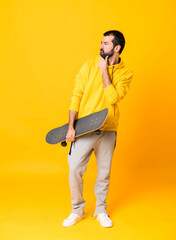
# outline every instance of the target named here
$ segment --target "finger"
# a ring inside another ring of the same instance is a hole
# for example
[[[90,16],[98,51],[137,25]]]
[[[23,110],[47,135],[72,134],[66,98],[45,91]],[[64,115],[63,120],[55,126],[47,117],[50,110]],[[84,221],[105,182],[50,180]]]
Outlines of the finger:
[[[74,135],[73,137],[72,135],[69,139],[72,141],[75,139]]]
[[[106,56],[105,59],[107,63],[108,61],[108,57],[110,56]]]
[[[70,142],[70,140],[71,142],[73,138],[72,137],[68,137],[67,139],[66,137],[66,141]]]

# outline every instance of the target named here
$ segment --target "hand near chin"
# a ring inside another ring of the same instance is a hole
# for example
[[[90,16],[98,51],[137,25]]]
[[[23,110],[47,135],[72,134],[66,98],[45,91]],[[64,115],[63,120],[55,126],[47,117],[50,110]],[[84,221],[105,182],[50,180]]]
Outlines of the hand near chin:
[[[98,61],[98,66],[102,74],[107,71],[108,71],[108,56],[105,57],[105,59],[103,58],[99,55],[100,59],[99,63]]]

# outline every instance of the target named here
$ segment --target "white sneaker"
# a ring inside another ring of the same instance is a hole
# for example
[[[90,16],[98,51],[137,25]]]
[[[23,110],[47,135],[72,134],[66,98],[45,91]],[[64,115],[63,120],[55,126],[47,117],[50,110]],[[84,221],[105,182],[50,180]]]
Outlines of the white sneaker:
[[[101,213],[97,215],[96,219],[100,222],[101,226],[106,227],[112,227],[113,224],[112,223],[111,219],[109,217],[106,213]]]
[[[71,226],[75,224],[79,221],[83,219],[85,217],[80,216],[75,213],[72,213],[64,220],[62,225],[66,227],[67,227]]]

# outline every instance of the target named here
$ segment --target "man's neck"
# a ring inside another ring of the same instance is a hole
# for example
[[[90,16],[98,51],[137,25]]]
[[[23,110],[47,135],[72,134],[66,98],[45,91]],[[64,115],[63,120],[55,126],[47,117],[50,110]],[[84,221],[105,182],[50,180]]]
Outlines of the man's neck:
[[[117,64],[120,62],[120,58],[119,55],[117,56],[113,56],[108,59],[109,61],[108,60],[109,63],[108,64],[109,66]]]

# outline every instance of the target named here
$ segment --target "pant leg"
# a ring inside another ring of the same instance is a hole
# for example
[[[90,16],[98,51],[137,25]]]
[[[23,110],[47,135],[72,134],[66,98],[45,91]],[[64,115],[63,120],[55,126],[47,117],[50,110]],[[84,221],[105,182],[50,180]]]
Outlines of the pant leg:
[[[98,172],[96,181],[95,186],[95,194],[97,199],[96,202],[96,207],[95,212],[93,216],[95,216],[100,213],[102,212],[107,213],[106,208],[107,206],[106,201],[107,193],[108,193],[110,177],[111,165],[113,155],[116,142],[116,132],[114,131],[102,131],[102,136],[98,141],[94,148],[95,156],[96,156]]]
[[[93,147],[97,141],[100,136],[99,136],[94,133],[90,133],[83,136],[77,138],[76,140],[72,145],[68,155],[69,173],[69,182],[71,194],[72,212],[73,212],[81,216],[85,216],[84,209],[85,205],[85,201],[83,198],[83,181],[82,177],[86,171],[87,165],[88,162],[93,150]]]

